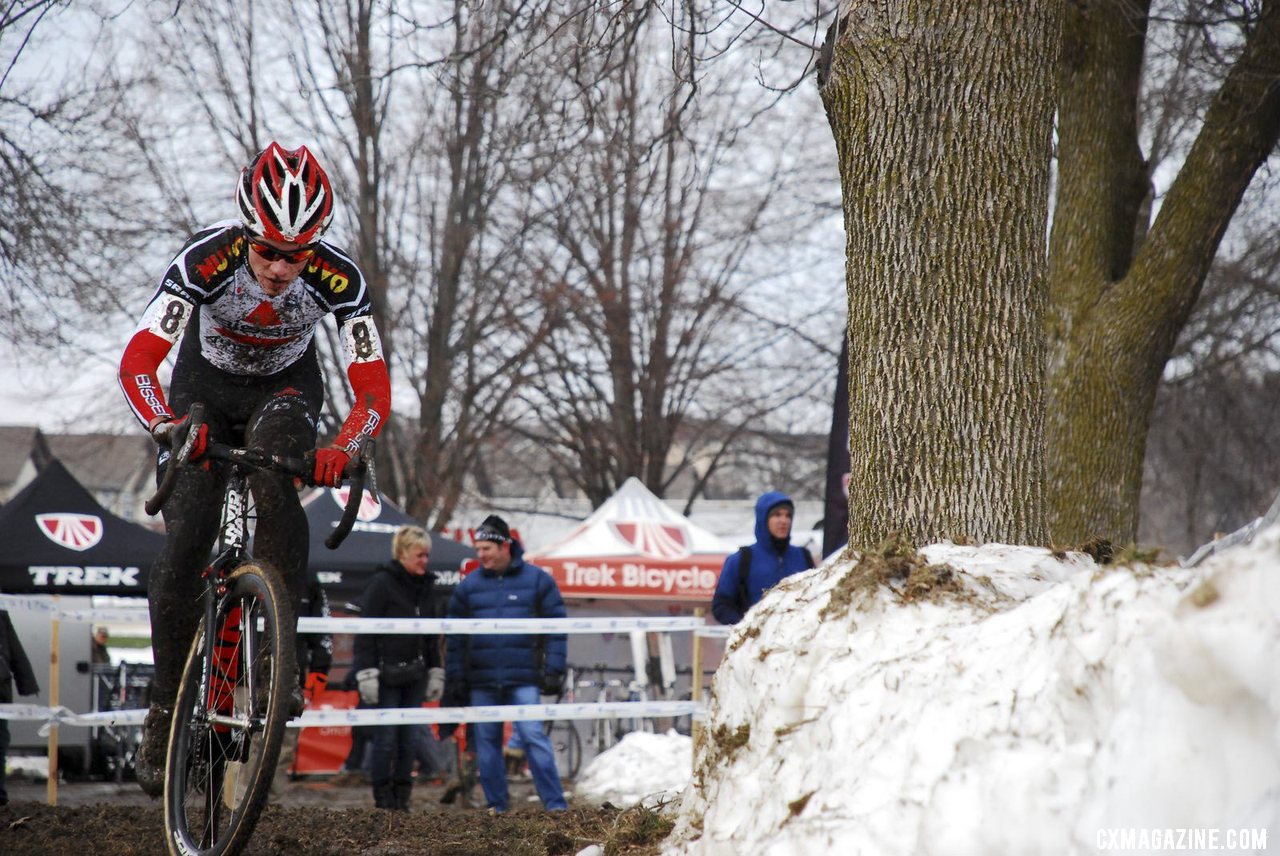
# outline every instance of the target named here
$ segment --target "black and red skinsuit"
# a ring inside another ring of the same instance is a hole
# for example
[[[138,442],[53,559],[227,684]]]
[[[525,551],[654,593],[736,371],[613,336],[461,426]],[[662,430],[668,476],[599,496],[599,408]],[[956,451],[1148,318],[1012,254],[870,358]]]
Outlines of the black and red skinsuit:
[[[354,454],[363,438],[378,434],[390,411],[390,385],[365,281],[356,264],[342,251],[321,241],[296,278],[278,296],[267,295],[249,268],[249,240],[238,221],[223,221],[193,235],[169,266],[121,360],[119,379],[126,398],[144,427],[185,414],[193,402],[204,402],[210,440],[300,457],[315,446],[324,389],[314,341],[315,325],[328,314],[336,316],[356,403],[333,444]],[[168,540],[152,568],[148,593],[156,667],[151,703],[169,707],[175,698],[185,658],[201,615],[201,577],[219,528],[226,474],[225,465],[208,461],[184,469],[162,511]],[[249,479],[258,514],[253,547],[254,557],[278,568],[287,582],[296,614],[307,588],[308,526],[292,478],[260,471]],[[161,363],[180,340],[167,401],[157,376]],[[170,452],[160,449],[158,463],[161,470]]]

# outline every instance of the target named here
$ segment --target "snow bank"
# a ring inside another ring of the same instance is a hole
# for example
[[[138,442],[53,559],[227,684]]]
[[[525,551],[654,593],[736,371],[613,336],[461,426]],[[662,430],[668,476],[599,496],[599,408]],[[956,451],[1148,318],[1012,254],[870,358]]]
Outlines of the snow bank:
[[[593,758],[577,779],[574,788],[574,799],[597,804],[609,802],[621,808],[642,804],[650,807],[675,802],[689,782],[692,763],[692,742],[690,738],[671,731],[664,735],[635,732],[627,734],[617,745]]]
[[[923,551],[929,560],[957,568],[966,595],[903,606],[883,587],[865,605],[819,617],[852,564],[837,564],[791,578],[768,596],[735,631],[713,685],[708,732],[665,854],[744,854],[1051,854],[1096,853],[1105,830],[1117,828],[1263,827],[1280,836],[1280,531],[1273,529],[1248,546],[1229,551],[1198,568],[1097,568],[1088,557],[1023,547],[935,545]]]

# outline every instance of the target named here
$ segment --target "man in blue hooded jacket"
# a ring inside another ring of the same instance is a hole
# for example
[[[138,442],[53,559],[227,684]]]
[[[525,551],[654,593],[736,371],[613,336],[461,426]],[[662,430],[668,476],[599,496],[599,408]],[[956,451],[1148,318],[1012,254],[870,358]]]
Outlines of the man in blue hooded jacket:
[[[769,491],[760,496],[755,505],[755,543],[728,556],[722,568],[712,602],[712,614],[721,624],[730,625],[738,623],[750,607],[759,601],[765,591],[774,586],[785,577],[812,568],[814,562],[806,549],[789,544],[795,505],[783,492]]]
[[[448,635],[446,647],[446,705],[540,705],[542,692],[557,694],[566,674],[566,635],[476,635]],[[480,569],[467,575],[454,591],[448,606],[448,618],[503,619],[566,618],[564,602],[554,579],[544,570],[523,560],[523,547],[500,517],[493,514],[485,519],[474,536]],[[509,808],[502,722],[474,723],[478,774],[491,813],[503,813]],[[523,740],[534,785],[546,810],[562,810],[567,807],[550,742],[538,721],[517,721],[512,724]]]

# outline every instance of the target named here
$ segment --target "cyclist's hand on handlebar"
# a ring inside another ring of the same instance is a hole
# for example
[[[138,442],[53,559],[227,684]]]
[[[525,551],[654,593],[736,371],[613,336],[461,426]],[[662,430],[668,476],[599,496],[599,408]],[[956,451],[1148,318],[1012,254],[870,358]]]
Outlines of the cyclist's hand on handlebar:
[[[169,419],[156,424],[151,430],[152,437],[159,444],[176,450],[185,442],[186,436],[191,427],[189,414],[177,419]],[[189,460],[193,461],[198,459],[207,448],[208,436],[208,424],[202,422],[198,427],[197,437],[192,449]]]
[[[317,448],[311,455],[314,460],[314,466],[313,481],[318,485],[332,487],[336,487],[341,483],[344,469],[350,459],[349,453],[336,447]]]

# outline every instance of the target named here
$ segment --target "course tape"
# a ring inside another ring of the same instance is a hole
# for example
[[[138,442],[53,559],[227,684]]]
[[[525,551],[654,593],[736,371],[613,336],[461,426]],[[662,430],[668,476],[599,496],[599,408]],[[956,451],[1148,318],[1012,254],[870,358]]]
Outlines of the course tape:
[[[499,635],[516,634],[576,634],[625,632],[629,631],[676,632],[699,631],[706,626],[704,618],[690,617],[651,618],[641,617],[613,618],[608,617],[503,619],[317,618],[306,617],[298,619],[297,632],[464,635],[487,634]]]
[[[523,619],[438,619],[326,618],[304,617],[297,620],[298,633],[329,633],[399,635],[431,634],[464,635],[486,634],[497,635],[610,633],[636,631],[659,632],[693,632],[700,636],[720,638],[727,637],[731,628],[707,625],[704,619],[692,616],[674,617],[598,617]],[[36,611],[48,614],[52,618],[85,622],[150,623],[147,608],[115,608],[69,609],[60,607],[48,596],[0,595],[0,609]]]
[[[447,723],[609,719],[622,718],[669,718],[688,715],[702,720],[706,709],[704,703],[689,701],[630,701],[598,703],[573,703],[443,708],[333,709],[308,710],[288,724],[296,728],[359,725],[394,725],[428,723]],[[123,725],[142,725],[147,709],[137,709],[78,714],[63,706],[51,707],[25,704],[0,704],[0,719],[44,722],[39,734],[44,737],[53,725],[96,727]]]

